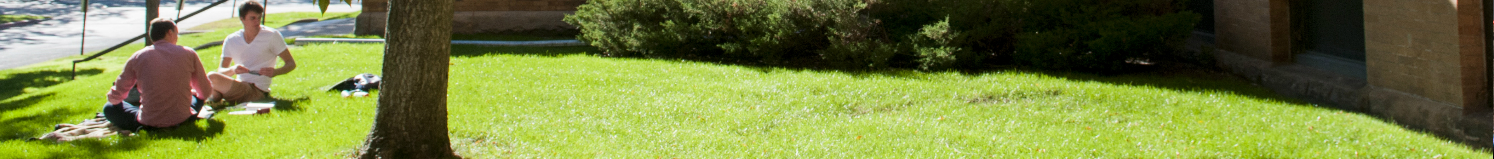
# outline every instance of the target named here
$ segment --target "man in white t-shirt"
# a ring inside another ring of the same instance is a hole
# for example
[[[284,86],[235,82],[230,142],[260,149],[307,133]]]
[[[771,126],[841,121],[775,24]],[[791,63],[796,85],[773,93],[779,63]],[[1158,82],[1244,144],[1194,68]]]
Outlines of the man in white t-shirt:
[[[242,30],[229,34],[222,43],[222,60],[219,70],[209,74],[217,98],[224,101],[237,103],[258,100],[268,96],[273,77],[287,73],[295,69],[296,63],[288,50],[283,38],[277,30],[260,25],[264,10],[262,5],[254,1],[248,1],[238,7],[240,23],[244,26]],[[284,61],[284,66],[275,69],[277,58]],[[232,77],[237,74],[237,78]]]

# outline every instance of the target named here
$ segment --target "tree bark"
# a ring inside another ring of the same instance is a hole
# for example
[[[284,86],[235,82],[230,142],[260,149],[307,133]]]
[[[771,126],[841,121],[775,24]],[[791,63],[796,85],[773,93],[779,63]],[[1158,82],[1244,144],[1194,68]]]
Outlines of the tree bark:
[[[446,99],[449,66],[450,42],[453,14],[453,0],[390,0],[387,21],[385,54],[382,70],[384,74],[373,128],[367,137],[359,158],[455,158],[448,136]]]

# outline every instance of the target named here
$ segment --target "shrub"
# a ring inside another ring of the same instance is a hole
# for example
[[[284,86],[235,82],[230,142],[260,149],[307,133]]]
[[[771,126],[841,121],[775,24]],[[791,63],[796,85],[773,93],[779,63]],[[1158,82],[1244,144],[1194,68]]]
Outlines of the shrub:
[[[1095,0],[1042,0],[1031,2],[1025,17],[1030,18],[1023,26],[1024,32],[1017,35],[1016,51],[1013,56],[1015,62],[1019,64],[1055,69],[1068,69],[1098,71],[1108,71],[1123,70],[1129,61],[1145,60],[1168,53],[1177,52],[1200,16],[1190,12],[1178,12],[1183,3],[1171,0],[1137,0],[1117,1]]]
[[[899,43],[903,45],[911,67],[927,70],[936,70],[954,68],[969,68],[983,62],[1001,62],[992,58],[1010,53],[1012,37],[1016,30],[1017,17],[1013,16],[1012,5],[1020,0],[887,0],[870,7],[869,12],[873,17],[885,22],[883,26],[888,30],[889,34],[904,37]]]
[[[583,32],[577,38],[614,55],[673,56],[721,56],[733,58],[754,59],[767,63],[778,63],[787,58],[819,58],[829,61],[840,61],[879,67],[895,52],[877,26],[875,21],[858,13],[867,5],[856,0],[764,0],[760,1],[738,0],[593,0],[578,8],[576,14],[566,17],[565,21],[578,27]]]
[[[956,37],[960,36],[960,32],[950,29],[948,19],[940,22],[923,27],[918,34],[911,35],[909,39],[918,58],[919,68],[927,70],[948,68],[963,64],[972,63],[973,58],[978,58],[971,54],[963,47],[958,46],[954,44]]]
[[[1122,69],[1127,60],[1146,59],[1153,55],[1176,50],[1198,18],[1197,14],[1177,12],[1183,4],[1172,0],[845,0],[590,0],[564,20],[580,29],[579,39],[599,48],[609,55],[659,57],[706,57],[745,60],[771,64],[781,64],[788,61],[801,62],[809,59],[821,65],[842,66],[857,68],[910,67],[928,70],[967,68],[983,63],[1014,63],[1046,68],[1108,71]]]

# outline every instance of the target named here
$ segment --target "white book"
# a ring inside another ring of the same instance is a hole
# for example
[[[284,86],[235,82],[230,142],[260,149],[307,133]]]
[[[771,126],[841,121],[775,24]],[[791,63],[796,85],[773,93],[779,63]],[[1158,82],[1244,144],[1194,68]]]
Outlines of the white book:
[[[238,105],[234,106],[237,107],[249,109],[267,109],[272,108],[276,105],[274,101],[257,101],[255,102],[243,102]]]

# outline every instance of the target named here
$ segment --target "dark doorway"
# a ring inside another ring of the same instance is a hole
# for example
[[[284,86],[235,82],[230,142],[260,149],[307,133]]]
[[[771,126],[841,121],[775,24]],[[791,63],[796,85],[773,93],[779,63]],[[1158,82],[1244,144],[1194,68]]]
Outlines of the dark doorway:
[[[1307,52],[1319,53],[1359,61],[1365,61],[1365,50],[1363,10],[1363,0],[1306,0],[1302,9],[1304,25],[1301,45]]]
[[[1486,54],[1486,71],[1488,71],[1486,79],[1489,82],[1486,86],[1494,87],[1494,0],[1484,0],[1485,7],[1483,10],[1484,25],[1485,35],[1484,41],[1486,42],[1485,48]],[[1487,99],[1494,100],[1494,94],[1494,93],[1488,93],[1492,96],[1485,98]],[[1485,107],[1484,111],[1490,111],[1491,109]],[[1485,88],[1488,89],[1494,90],[1494,88]],[[1487,90],[1486,90],[1486,92],[1492,92]],[[1494,103],[1493,100],[1489,102]],[[1490,105],[1494,107],[1494,104]]]
[[[1201,15],[1201,19],[1196,25],[1196,31],[1212,34],[1215,32],[1214,0],[1190,0],[1187,2],[1188,10]]]
[[[1363,79],[1367,77],[1364,64],[1365,58],[1365,29],[1363,4],[1363,0],[1301,0],[1294,3],[1291,9],[1293,16],[1294,45],[1296,49],[1293,59],[1296,63],[1337,73],[1351,77]]]

